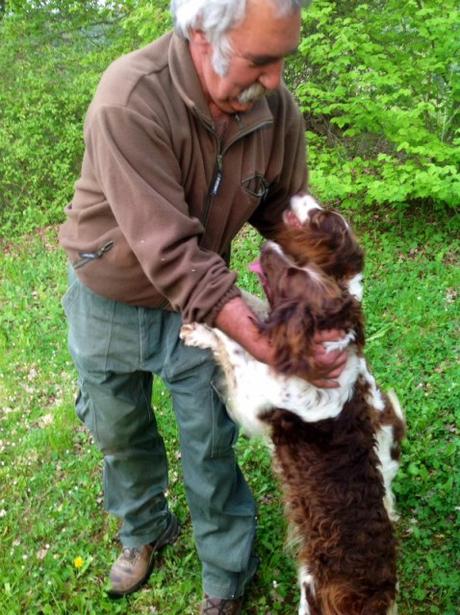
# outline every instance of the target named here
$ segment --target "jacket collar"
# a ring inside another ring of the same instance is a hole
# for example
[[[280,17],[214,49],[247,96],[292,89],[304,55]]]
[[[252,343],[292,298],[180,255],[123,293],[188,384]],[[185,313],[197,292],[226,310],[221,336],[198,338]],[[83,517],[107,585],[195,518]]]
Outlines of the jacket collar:
[[[185,105],[204,122],[211,131],[216,129],[211,115],[197,74],[190,54],[188,42],[172,32],[169,48],[169,67],[173,83]],[[266,98],[261,98],[250,111],[238,115],[238,131],[247,133],[263,124],[273,122],[273,115]]]

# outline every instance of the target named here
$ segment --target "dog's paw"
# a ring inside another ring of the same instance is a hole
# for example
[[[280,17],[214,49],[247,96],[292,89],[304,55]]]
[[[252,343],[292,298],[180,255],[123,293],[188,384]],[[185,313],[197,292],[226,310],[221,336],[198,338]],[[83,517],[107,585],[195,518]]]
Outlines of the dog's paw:
[[[212,330],[208,326],[198,323],[191,323],[189,324],[185,324],[181,327],[180,334],[180,338],[186,346],[195,347],[203,349],[212,349],[216,347],[217,340],[215,335]]]

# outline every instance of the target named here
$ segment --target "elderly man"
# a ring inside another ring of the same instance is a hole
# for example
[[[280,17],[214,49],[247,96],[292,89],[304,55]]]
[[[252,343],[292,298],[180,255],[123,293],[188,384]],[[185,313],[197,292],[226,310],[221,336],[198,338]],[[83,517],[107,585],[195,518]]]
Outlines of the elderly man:
[[[111,595],[118,596],[137,590],[149,576],[157,550],[176,539],[179,526],[166,501],[167,459],[151,406],[152,374],[160,375],[170,390],[180,434],[184,478],[198,552],[203,568],[204,601],[200,611],[209,615],[240,613],[242,596],[258,565],[253,549],[256,521],[255,503],[233,455],[236,431],[213,387],[216,368],[207,352],[183,346],[178,337],[182,322],[199,321],[221,328],[262,362],[272,363],[271,345],[261,336],[228,268],[231,240],[247,220],[265,236],[272,234],[291,195],[306,190],[304,129],[300,113],[281,81],[283,61],[299,44],[301,0],[173,0],[175,31],[111,64],[101,80],[85,122],[85,152],[81,174],[59,238],[72,263],[64,304],[69,323],[69,344],[79,375],[78,416],[87,424],[104,455],[105,507],[123,520],[120,535],[123,551],[111,570]],[[315,361],[325,369],[320,386],[333,386],[344,360],[344,353],[325,353],[322,343],[328,336],[318,340]]]

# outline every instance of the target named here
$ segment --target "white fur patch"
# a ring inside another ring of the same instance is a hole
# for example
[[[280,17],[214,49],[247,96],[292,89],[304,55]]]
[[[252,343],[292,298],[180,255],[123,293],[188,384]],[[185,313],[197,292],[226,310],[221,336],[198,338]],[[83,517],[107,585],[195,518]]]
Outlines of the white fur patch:
[[[300,222],[303,224],[309,220],[310,212],[314,209],[323,209],[311,195],[304,195],[302,196],[293,196],[290,200],[290,207]]]
[[[387,611],[387,615],[398,615],[398,611],[396,602],[394,602],[393,605],[390,606]]]
[[[353,296],[360,302],[362,301],[363,293],[363,274],[359,273],[354,276],[348,281],[348,287],[349,293]]]
[[[298,377],[288,377],[272,370],[267,364],[257,361],[238,344],[218,329],[211,329],[203,325],[194,323],[181,328],[181,337],[186,345],[210,349],[226,375],[228,411],[234,420],[241,425],[248,434],[254,436],[267,435],[268,426],[260,417],[273,408],[281,408],[292,412],[306,422],[315,422],[337,416],[346,402],[352,397],[355,382],[360,372],[360,359],[351,351],[345,367],[338,380],[339,387],[330,389],[318,388]]]
[[[391,452],[394,441],[393,429],[392,425],[382,425],[376,435],[376,451],[379,458],[385,490],[384,503],[386,509],[390,520],[395,521],[398,519],[395,509],[395,499],[391,487],[392,482],[396,475],[399,467],[399,462],[391,457]]]
[[[390,389],[387,393],[389,399],[396,414],[401,420],[401,421],[405,422],[405,417],[399,400],[394,390]]]
[[[265,246],[274,252],[275,252],[284,258],[284,260],[288,260],[288,259],[285,254],[281,247],[278,243],[270,240],[266,242]]]
[[[335,341],[329,341],[322,343],[327,352],[335,351],[337,350],[341,351],[345,349],[348,345],[356,339],[356,335],[355,331],[349,331],[344,337],[339,340]]]
[[[366,397],[366,402],[368,403],[377,410],[381,412],[384,410],[385,404],[381,393],[377,386],[375,379],[368,369],[367,364],[364,358],[361,358],[361,374],[365,380],[368,384],[370,389],[370,393]]]
[[[300,602],[299,606],[298,615],[310,615],[310,610],[305,590],[305,586],[308,586],[313,596],[315,592],[314,579],[307,567],[303,566],[298,570],[298,580],[300,588]]]

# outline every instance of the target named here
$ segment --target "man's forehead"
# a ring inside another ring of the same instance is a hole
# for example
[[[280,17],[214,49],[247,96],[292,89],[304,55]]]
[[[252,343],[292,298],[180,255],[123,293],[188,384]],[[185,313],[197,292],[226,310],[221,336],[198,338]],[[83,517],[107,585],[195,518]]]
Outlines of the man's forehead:
[[[245,19],[233,28],[229,33],[229,40],[236,55],[260,64],[267,64],[278,61],[296,51],[300,41],[300,9],[284,15],[279,15],[275,7],[270,0],[251,0]]]

